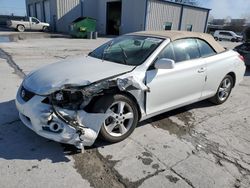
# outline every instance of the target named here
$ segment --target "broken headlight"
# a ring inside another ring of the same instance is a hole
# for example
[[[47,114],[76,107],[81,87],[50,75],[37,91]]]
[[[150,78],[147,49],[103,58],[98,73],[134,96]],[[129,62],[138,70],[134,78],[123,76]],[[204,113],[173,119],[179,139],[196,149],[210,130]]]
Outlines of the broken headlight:
[[[53,104],[58,106],[61,107],[69,109],[79,109],[81,104],[82,104],[84,99],[83,95],[81,91],[75,91],[65,90],[61,90],[52,94],[51,99]]]
[[[66,88],[68,89],[58,91],[52,94],[51,98],[52,100],[52,104],[57,105],[57,106],[69,109],[78,110],[83,108],[88,105],[92,98],[100,94],[104,90],[109,88],[112,87],[112,82],[106,81],[102,81],[86,86],[82,87]]]

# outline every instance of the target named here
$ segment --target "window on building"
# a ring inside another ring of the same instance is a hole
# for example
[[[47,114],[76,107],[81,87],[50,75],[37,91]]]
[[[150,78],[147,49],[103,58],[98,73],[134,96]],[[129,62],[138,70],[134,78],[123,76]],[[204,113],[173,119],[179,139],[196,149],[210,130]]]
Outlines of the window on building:
[[[186,29],[188,31],[192,31],[193,27],[191,24],[187,24]]]
[[[164,26],[164,30],[171,30],[172,28],[172,22],[165,22]]]

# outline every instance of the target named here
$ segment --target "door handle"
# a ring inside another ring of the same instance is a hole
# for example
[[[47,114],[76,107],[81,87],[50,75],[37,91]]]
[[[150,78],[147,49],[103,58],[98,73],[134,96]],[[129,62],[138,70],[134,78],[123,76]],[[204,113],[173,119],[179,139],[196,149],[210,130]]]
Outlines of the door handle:
[[[206,71],[206,68],[203,67],[199,69],[198,72],[198,73],[202,73]]]

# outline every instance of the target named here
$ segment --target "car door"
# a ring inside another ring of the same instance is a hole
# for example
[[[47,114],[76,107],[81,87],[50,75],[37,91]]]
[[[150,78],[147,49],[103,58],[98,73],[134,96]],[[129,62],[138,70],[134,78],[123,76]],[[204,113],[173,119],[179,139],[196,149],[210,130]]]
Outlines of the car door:
[[[206,72],[206,66],[204,60],[200,58],[200,54],[197,43],[196,39],[181,39],[169,44],[158,56],[158,59],[162,58],[166,58],[175,60],[175,67],[172,69],[156,69],[151,67],[146,74],[146,83],[150,90],[147,94],[146,99],[146,108],[147,114],[156,114],[160,112],[166,111],[190,103],[194,102],[200,99],[205,82]]]
[[[37,19],[32,17],[31,20],[31,29],[34,30],[42,30],[42,26],[40,25],[40,21]]]

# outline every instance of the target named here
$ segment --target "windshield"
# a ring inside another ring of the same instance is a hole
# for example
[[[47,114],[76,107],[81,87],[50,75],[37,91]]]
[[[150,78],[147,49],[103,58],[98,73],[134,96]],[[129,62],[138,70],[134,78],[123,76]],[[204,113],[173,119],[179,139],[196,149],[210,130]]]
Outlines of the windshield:
[[[161,43],[163,39],[153,37],[141,36],[123,35],[125,36],[118,37],[99,47],[89,54],[89,56],[105,60],[122,64],[132,65],[135,66],[141,65],[152,53]]]

